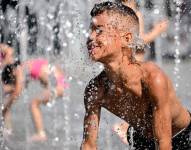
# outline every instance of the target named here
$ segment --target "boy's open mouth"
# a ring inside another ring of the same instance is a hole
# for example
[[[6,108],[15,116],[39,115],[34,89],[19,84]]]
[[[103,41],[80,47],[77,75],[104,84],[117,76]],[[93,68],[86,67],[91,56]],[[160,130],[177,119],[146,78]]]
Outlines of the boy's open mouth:
[[[92,54],[94,53],[95,48],[100,48],[100,45],[99,45],[95,43],[91,42],[87,44],[88,51]]]

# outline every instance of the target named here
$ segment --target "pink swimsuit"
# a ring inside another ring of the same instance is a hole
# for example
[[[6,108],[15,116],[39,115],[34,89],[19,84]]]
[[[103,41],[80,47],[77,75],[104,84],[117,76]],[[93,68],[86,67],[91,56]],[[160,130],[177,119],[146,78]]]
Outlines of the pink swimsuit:
[[[31,61],[32,67],[31,65],[31,70],[29,72],[31,73],[29,73],[32,78],[35,79],[39,79],[41,70],[44,65],[48,65],[48,61],[46,59],[38,58],[40,59],[35,59]],[[66,84],[65,81],[64,75],[59,75],[56,79],[56,84],[59,86],[64,86],[62,87],[67,88],[68,86],[67,82]]]
[[[31,64],[32,62],[32,64],[30,72],[30,76],[34,79],[38,79],[40,77],[40,73],[42,68],[44,65],[48,65],[48,61],[45,59],[36,59],[32,60]]]

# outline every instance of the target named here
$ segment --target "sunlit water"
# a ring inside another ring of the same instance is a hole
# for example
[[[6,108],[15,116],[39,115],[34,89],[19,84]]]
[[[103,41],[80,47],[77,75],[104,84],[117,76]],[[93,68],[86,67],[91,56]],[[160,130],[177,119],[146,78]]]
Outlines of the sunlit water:
[[[83,128],[83,119],[84,115],[83,96],[84,89],[89,80],[100,72],[103,68],[98,64],[92,64],[88,59],[85,46],[85,41],[88,35],[89,17],[89,11],[95,1],[86,0],[82,1],[76,0],[51,0],[47,1],[43,0],[21,0],[19,3],[19,16],[13,16],[13,18],[18,17],[19,26],[15,26],[13,21],[11,28],[11,31],[16,32],[17,37],[21,43],[20,47],[22,50],[20,58],[26,60],[32,57],[26,53],[35,50],[28,45],[26,40],[28,36],[26,20],[25,16],[23,12],[26,6],[29,8],[30,12],[35,14],[38,19],[38,29],[36,47],[37,51],[34,53],[49,59],[52,64],[58,63],[61,64],[65,71],[66,79],[70,86],[66,89],[64,97],[57,100],[54,104],[50,104],[42,107],[43,118],[46,131],[49,138],[47,142],[43,143],[27,143],[27,139],[34,133],[34,129],[29,110],[29,105],[32,99],[38,93],[42,90],[38,82],[33,82],[24,90],[22,95],[15,104],[12,109],[12,115],[14,133],[13,136],[0,138],[4,148],[7,146],[10,150],[62,150],[74,150],[79,149],[82,140]],[[181,98],[184,105],[189,109],[191,109],[191,101],[190,103],[191,93],[190,91],[191,87],[191,81],[190,77],[191,71],[191,60],[183,61],[177,65],[176,61],[170,61],[168,62],[160,60],[159,64],[161,65],[164,70],[171,78],[175,86],[178,84],[177,95]],[[117,136],[111,129],[113,124],[120,121],[120,119],[103,109],[101,116],[99,142],[98,140],[100,150],[121,150],[128,149],[128,146],[124,145]],[[61,52],[57,57],[53,57],[55,33],[58,29],[60,32],[56,35],[60,42]],[[155,18],[158,14],[158,8],[155,8]],[[178,83],[177,82],[177,74],[173,73],[178,70]],[[173,49],[168,42],[168,48]],[[13,14],[11,9],[9,17]],[[59,24],[59,28],[57,28],[57,24]],[[177,50],[174,54],[178,54]]]

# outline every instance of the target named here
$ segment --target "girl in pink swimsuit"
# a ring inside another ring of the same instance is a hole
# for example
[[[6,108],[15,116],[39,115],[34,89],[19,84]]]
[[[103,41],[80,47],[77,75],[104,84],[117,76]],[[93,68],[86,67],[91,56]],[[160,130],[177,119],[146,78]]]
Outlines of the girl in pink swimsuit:
[[[43,141],[47,140],[47,137],[44,129],[40,107],[41,104],[46,104],[52,100],[56,99],[55,98],[63,96],[64,89],[68,87],[68,86],[65,82],[63,71],[61,70],[59,66],[52,66],[52,68],[49,67],[49,64],[47,60],[39,58],[40,59],[35,59],[28,61],[27,65],[29,69],[28,70],[29,76],[34,80],[39,80],[44,86],[44,90],[40,96],[39,94],[39,97],[34,98],[31,103],[31,110],[32,116],[36,129],[36,134],[33,135],[30,139],[30,141]],[[50,80],[49,79],[50,76],[53,76],[55,80],[55,85],[52,85]]]

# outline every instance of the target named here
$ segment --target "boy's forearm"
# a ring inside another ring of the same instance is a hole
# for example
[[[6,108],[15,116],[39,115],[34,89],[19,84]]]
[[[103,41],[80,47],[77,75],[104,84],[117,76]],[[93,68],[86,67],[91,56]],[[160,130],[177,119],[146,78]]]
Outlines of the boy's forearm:
[[[169,140],[165,141],[161,142],[163,141],[159,142],[159,150],[172,150],[172,147],[171,140],[167,141]]]

